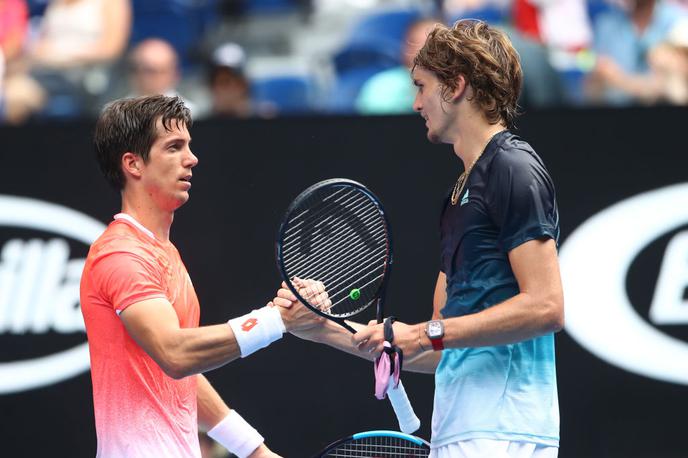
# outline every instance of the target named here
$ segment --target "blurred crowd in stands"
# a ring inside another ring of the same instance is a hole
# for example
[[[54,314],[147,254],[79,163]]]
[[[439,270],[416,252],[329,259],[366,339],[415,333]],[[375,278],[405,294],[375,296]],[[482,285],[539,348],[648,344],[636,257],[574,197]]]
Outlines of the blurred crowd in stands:
[[[525,75],[521,105],[525,108],[602,105],[618,106],[660,104],[688,105],[688,0],[0,0],[0,123],[18,124],[31,120],[86,118],[95,116],[109,100],[120,97],[158,93],[182,95],[197,119],[212,117],[265,117],[301,114],[398,114],[412,112],[413,91],[408,68],[427,31],[437,22],[449,24],[460,18],[479,18],[506,31],[520,53]]]

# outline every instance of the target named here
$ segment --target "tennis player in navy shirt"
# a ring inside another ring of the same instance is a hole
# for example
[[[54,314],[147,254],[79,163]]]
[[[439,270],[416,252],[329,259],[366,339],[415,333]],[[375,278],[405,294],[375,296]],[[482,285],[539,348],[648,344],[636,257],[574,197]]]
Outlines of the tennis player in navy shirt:
[[[451,144],[464,167],[447,198],[441,218],[440,270],[434,295],[432,320],[416,324],[394,323],[395,344],[405,352],[405,370],[435,374],[435,394],[432,425],[431,458],[491,457],[554,458],[559,452],[559,417],[555,364],[554,333],[563,328],[564,307],[557,253],[559,220],[553,183],[543,163],[530,145],[508,130],[513,127],[522,81],[522,72],[518,55],[506,35],[479,20],[460,20],[452,27],[437,25],[414,60],[412,78],[418,89],[413,108],[425,119],[429,141]],[[353,335],[327,319],[324,324],[297,335],[370,359],[382,351],[384,339],[382,324],[354,325],[359,332]],[[295,300],[284,288],[277,294]]]

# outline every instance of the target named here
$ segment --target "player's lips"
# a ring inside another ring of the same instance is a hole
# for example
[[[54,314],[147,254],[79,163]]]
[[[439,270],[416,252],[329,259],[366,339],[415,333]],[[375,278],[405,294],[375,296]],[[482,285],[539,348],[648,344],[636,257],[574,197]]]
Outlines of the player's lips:
[[[179,181],[186,184],[188,190],[191,186],[191,181],[192,175],[189,174],[179,179]]]

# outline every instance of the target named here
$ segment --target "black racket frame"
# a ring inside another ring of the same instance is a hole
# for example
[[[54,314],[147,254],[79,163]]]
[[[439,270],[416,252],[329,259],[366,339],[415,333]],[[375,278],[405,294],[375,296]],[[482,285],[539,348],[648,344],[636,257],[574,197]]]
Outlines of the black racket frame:
[[[376,315],[378,323],[382,323],[384,300],[393,262],[393,251],[391,227],[383,206],[377,196],[364,185],[356,181],[345,178],[332,178],[313,184],[298,195],[291,203],[287,209],[277,234],[276,243],[276,258],[278,271],[293,294],[305,305],[314,312],[323,317],[337,323],[352,333],[358,332],[346,322],[346,318],[329,315],[312,306],[300,295],[288,277],[284,265],[282,242],[289,218],[293,211],[314,193],[323,188],[334,186],[348,186],[356,188],[368,196],[377,208],[383,218],[387,231],[388,256],[386,261],[383,279],[377,292]]]

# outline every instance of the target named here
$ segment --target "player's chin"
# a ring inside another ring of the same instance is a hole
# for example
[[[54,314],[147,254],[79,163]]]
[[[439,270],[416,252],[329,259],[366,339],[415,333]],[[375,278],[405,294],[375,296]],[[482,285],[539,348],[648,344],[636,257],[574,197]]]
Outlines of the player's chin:
[[[434,132],[430,130],[428,130],[427,135],[428,140],[433,144],[437,144],[442,143],[442,141],[439,135]]]
[[[190,195],[189,192],[185,191],[179,193],[175,196],[173,205],[175,209],[180,207],[186,203],[190,199]]]

